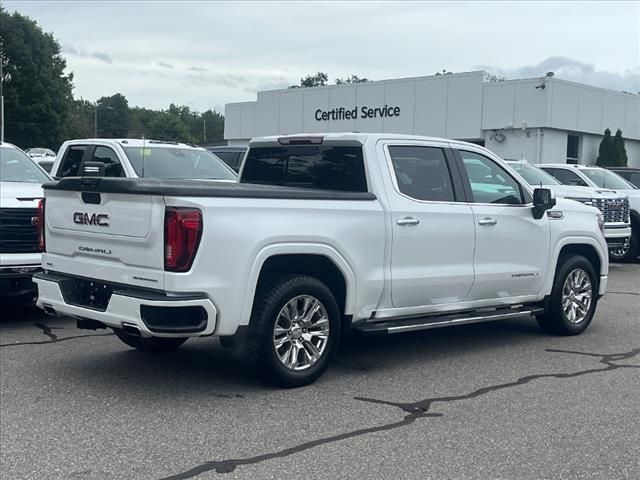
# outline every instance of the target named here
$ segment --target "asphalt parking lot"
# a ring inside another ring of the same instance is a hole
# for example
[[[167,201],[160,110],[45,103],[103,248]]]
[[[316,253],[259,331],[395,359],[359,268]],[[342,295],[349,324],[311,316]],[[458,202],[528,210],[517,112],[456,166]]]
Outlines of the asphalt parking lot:
[[[1,478],[6,479],[124,479],[389,478],[640,479],[640,265],[611,265],[609,293],[601,302],[593,325],[578,337],[552,337],[541,334],[534,321],[508,321],[393,336],[351,340],[318,383],[298,390],[277,390],[254,381],[216,339],[189,340],[177,353],[161,355],[145,354],[130,349],[106,331],[90,332],[77,330],[72,319],[46,317],[30,307],[3,304],[0,325],[0,412]]]

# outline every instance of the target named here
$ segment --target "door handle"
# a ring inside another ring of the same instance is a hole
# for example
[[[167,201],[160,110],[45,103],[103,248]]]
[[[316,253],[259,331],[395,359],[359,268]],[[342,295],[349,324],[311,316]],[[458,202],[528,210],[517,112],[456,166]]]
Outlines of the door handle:
[[[417,225],[419,224],[419,220],[417,218],[411,217],[405,217],[397,220],[397,224],[403,226],[410,226]]]
[[[493,218],[487,217],[484,218],[479,220],[478,223],[480,225],[488,225],[490,226],[495,225],[497,224],[497,220]]]

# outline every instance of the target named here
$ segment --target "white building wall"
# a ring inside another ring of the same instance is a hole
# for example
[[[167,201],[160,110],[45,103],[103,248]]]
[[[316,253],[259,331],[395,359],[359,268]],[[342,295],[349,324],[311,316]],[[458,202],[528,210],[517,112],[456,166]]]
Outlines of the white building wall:
[[[626,140],[630,165],[638,165],[640,161],[640,96],[621,93],[551,78],[485,83],[483,71],[467,73],[370,82],[362,84],[258,92],[257,102],[227,104],[225,114],[225,139],[234,144],[246,144],[251,137],[267,135],[348,131],[402,133],[470,140],[484,140],[486,146],[505,158],[525,158],[530,161],[564,161],[566,157],[566,140],[569,132],[581,135],[580,163],[594,163],[604,128],[621,129]],[[317,110],[325,112],[341,107],[348,109],[357,108],[355,119],[316,120]],[[400,116],[363,118],[360,110],[364,106],[373,108],[386,106],[400,108]]]

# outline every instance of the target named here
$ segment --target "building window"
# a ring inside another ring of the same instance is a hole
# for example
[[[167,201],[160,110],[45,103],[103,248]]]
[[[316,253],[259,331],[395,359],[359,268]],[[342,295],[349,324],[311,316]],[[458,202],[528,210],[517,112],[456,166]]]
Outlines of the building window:
[[[580,135],[568,134],[567,137],[567,146],[566,155],[567,163],[573,164],[577,164],[579,159],[579,153]]]

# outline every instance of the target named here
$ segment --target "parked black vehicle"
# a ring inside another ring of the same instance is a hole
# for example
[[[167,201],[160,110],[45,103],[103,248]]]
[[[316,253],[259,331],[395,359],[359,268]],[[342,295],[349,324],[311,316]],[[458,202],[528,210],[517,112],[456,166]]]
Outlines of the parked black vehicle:
[[[636,187],[640,188],[640,168],[632,167],[608,167],[608,169],[616,173],[632,184]]]
[[[207,147],[206,149],[217,156],[236,172],[238,172],[242,164],[247,148],[248,147],[236,146],[217,146],[213,147]]]

